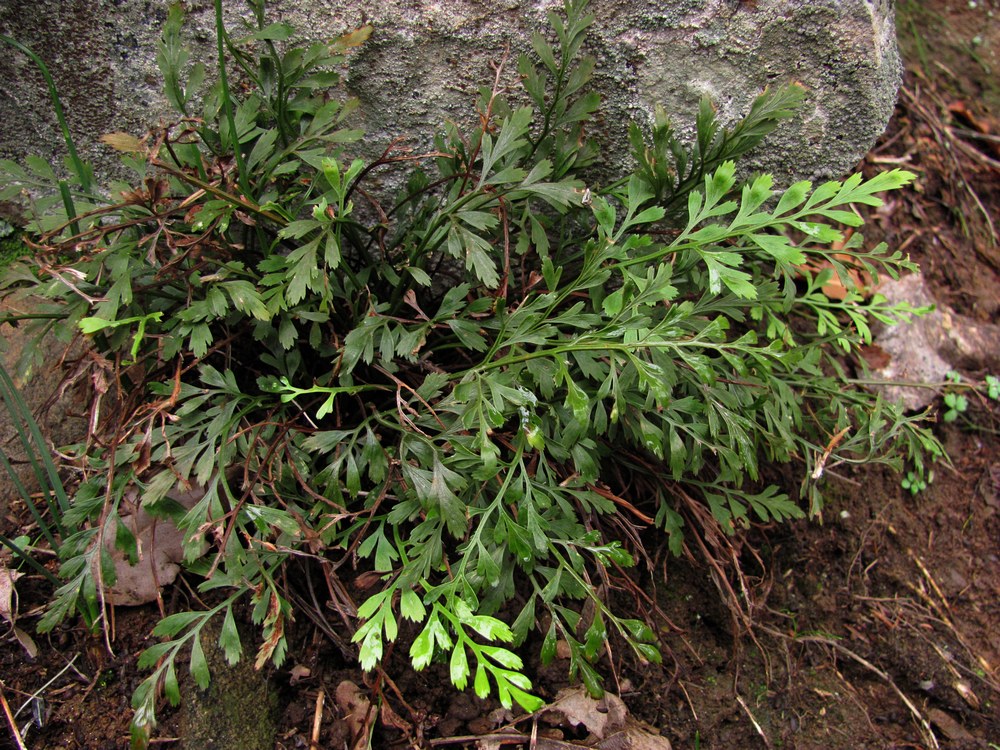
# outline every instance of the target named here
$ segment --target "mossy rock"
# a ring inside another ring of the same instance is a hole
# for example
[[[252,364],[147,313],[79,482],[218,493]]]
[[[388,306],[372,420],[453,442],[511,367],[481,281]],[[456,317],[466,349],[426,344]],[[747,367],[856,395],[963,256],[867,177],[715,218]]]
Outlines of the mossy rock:
[[[22,239],[20,232],[15,230],[2,237],[5,222],[0,217],[0,271],[14,261],[22,257],[30,252]]]
[[[200,636],[211,674],[211,683],[205,691],[199,690],[189,677],[182,698],[180,717],[181,750],[273,750],[277,733],[278,703],[277,694],[267,677],[253,668],[252,659],[245,655],[237,665],[229,666],[218,643],[220,623],[217,618],[207,624]]]

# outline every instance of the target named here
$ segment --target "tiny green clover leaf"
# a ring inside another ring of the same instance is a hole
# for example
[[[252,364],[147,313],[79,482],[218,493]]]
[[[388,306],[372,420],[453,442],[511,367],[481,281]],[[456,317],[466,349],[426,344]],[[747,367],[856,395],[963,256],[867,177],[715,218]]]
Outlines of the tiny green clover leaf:
[[[904,490],[908,490],[912,495],[916,495],[923,491],[927,488],[929,482],[933,481],[933,472],[929,472],[925,479],[920,472],[908,471],[906,477],[901,481],[901,485]]]
[[[956,420],[960,414],[965,413],[968,408],[968,399],[963,395],[951,392],[944,395],[944,403],[948,408],[942,417],[945,422],[951,422]]]
[[[987,394],[990,399],[996,400],[1000,400],[1000,379],[992,375],[987,375],[985,378],[985,382],[987,389]]]

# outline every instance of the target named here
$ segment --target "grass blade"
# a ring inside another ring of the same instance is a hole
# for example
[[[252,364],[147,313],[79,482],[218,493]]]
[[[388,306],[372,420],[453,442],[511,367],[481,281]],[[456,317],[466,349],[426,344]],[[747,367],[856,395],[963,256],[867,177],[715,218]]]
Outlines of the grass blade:
[[[50,455],[38,425],[5,368],[0,365],[0,395],[23,447],[35,477],[45,497],[59,536],[63,536],[62,516],[69,508],[69,500],[57,469]],[[27,491],[22,484],[19,492],[30,507],[34,506]],[[7,457],[3,455],[4,468],[15,478]],[[53,549],[58,550],[58,545],[53,545]]]

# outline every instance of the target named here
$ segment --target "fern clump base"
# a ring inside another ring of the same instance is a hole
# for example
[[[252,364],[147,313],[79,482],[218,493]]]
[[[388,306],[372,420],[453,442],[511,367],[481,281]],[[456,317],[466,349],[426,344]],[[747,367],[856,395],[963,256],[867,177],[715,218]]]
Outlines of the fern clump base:
[[[285,661],[291,622],[304,620],[292,568],[307,565],[324,576],[364,670],[378,669],[401,632],[414,669],[444,661],[455,686],[531,711],[542,705],[517,651],[538,642],[543,664],[564,644],[571,675],[599,695],[603,680],[595,664],[609,639],[627,646],[639,660],[659,662],[655,624],[611,606],[608,575],[632,566],[656,532],[676,555],[700,535],[821,513],[823,475],[841,464],[922,460],[940,449],[917,420],[852,383],[858,346],[871,342],[871,322],[893,323],[920,312],[857,289],[855,270],[875,280],[915,269],[901,254],[863,244],[856,205],[879,206],[879,193],[904,187],[913,176],[901,171],[776,191],[767,175],[739,183],[735,161],[790,115],[802,95],[794,86],[764,92],[743,121],[725,130],[705,103],[693,143],[679,141],[662,112],[649,129],[631,127],[636,169],[605,186],[592,181],[599,154],[586,132],[601,103],[587,88],[595,61],[581,53],[592,16],[575,0],[551,16],[553,36],[535,35],[533,56],[516,62],[524,91],[484,88],[466,130],[448,123],[431,153],[415,154],[394,142],[373,162],[350,156],[362,134],[349,126],[353,105],[330,97],[342,60],[371,30],[359,29],[330,44],[298,44],[287,24],[269,23],[254,2],[256,25],[239,39],[218,23],[220,78],[209,88],[182,48],[182,14],[174,8],[164,30],[160,58],[169,97],[182,117],[141,139],[124,134],[106,136],[136,178],[98,193],[83,168],[64,179],[40,160],[3,164],[1,199],[30,192],[35,258],[7,272],[7,294],[30,294],[50,316],[32,323],[43,333],[87,342],[75,375],[94,384],[91,437],[70,453],[78,482],[63,518],[61,586],[40,626],[47,630],[80,609],[98,626],[107,619],[112,547],[137,560],[137,540],[120,518],[126,493],[138,487],[143,507],[185,531],[185,564],[207,606],[162,618],[140,664],[152,671],[133,696],[135,743],[148,740],[160,695],[179,701],[178,655],[201,687],[211,679],[200,636],[209,620],[221,618],[218,641],[230,663],[246,655],[236,620],[246,612],[261,630],[256,666]],[[765,482],[772,464],[791,464],[803,479],[799,488]],[[400,194],[384,195],[371,177],[391,170],[400,175]],[[170,496],[177,486],[202,493],[192,508],[181,508]],[[834,276],[848,289],[842,301],[822,291]]]

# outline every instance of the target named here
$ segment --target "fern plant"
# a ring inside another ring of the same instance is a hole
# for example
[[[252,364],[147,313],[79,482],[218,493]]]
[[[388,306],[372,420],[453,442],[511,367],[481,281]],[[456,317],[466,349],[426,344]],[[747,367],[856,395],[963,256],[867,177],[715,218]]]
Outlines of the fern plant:
[[[170,614],[153,632],[163,639],[140,659],[153,672],[134,694],[136,745],[150,737],[159,692],[179,700],[176,656],[190,648],[190,670],[201,686],[209,679],[199,634],[209,617],[223,617],[220,645],[231,662],[244,652],[235,620],[244,601],[262,632],[256,665],[284,660],[294,597],[285,571],[307,559],[332,576],[346,564],[360,566],[376,584],[341,605],[364,669],[379,669],[388,644],[407,634],[413,667],[446,661],[453,684],[531,711],[541,704],[515,650],[535,633],[543,663],[553,660],[558,640],[568,645],[570,673],[598,695],[603,681],[594,664],[609,638],[619,639],[642,660],[660,659],[651,625],[613,607],[605,590],[607,572],[634,564],[633,524],[656,526],[676,554],[709,523],[731,534],[755,519],[768,523],[820,512],[822,474],[836,464],[919,458],[937,443],[914,419],[850,382],[851,353],[870,339],[869,322],[905,320],[915,309],[861,296],[849,271],[860,268],[875,278],[914,269],[907,259],[838,229],[861,224],[851,205],[880,205],[879,193],[905,186],[912,176],[902,171],[774,191],[767,175],[738,186],[734,161],[788,116],[801,94],[794,86],[763,93],[740,124],[724,130],[704,103],[691,145],[677,140],[661,112],[649,133],[631,128],[637,168],[604,188],[583,179],[600,154],[584,128],[600,104],[588,87],[595,61],[581,53],[591,18],[582,0],[550,15],[555,42],[536,34],[533,53],[516,64],[526,91],[522,102],[484,88],[469,131],[449,123],[430,155],[416,156],[393,143],[373,162],[349,157],[361,134],[346,127],[353,104],[329,97],[344,56],[368,35],[362,28],[331,44],[296,44],[287,24],[267,24],[261,2],[250,2],[257,24],[241,39],[226,31],[216,2],[220,77],[208,90],[182,47],[180,9],[170,11],[159,55],[168,93],[183,118],[146,136],[111,135],[137,179],[108,191],[124,200],[109,204],[77,181],[72,217],[64,200],[38,198],[32,207],[38,257],[7,275],[7,289],[47,300],[62,337],[86,337],[92,381],[116,386],[95,396],[95,433],[74,453],[82,479],[64,519],[72,528],[61,548],[64,583],[41,625],[51,629],[81,602],[100,608],[99,591],[113,576],[104,539],[135,556],[137,543],[118,515],[125,491],[138,486],[146,510],[173,519],[186,533],[186,564],[210,604],[205,611]],[[4,162],[1,199],[55,180],[50,168]],[[765,481],[764,464],[794,462],[805,478],[796,497]],[[405,170],[401,194],[387,197],[368,182],[374,169]],[[200,501],[180,509],[167,494],[177,486],[201,488]],[[845,300],[828,299],[821,289],[835,273],[850,291]],[[224,72],[234,62],[242,81],[238,95]]]

